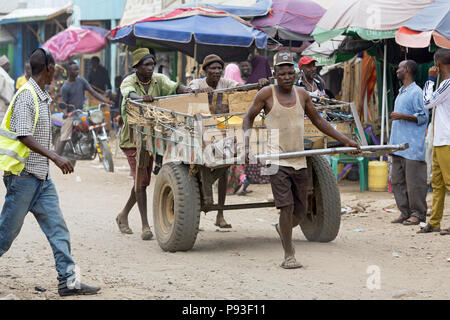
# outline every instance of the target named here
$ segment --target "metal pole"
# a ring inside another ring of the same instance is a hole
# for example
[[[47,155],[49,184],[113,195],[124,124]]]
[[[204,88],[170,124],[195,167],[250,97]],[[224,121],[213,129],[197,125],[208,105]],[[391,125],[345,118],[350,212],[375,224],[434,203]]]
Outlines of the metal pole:
[[[381,127],[381,139],[380,144],[383,145],[384,143],[384,127],[385,123],[384,119],[385,115],[386,92],[386,78],[387,60],[386,62],[387,56],[387,45],[385,42],[384,47],[384,51],[383,72],[383,78],[382,99],[382,106]],[[381,160],[382,156],[380,159]]]
[[[322,155],[340,153],[348,153],[358,150],[353,147],[337,147],[335,148],[317,149],[277,154],[266,154],[251,156],[249,157],[258,160],[270,160],[285,159],[301,157],[317,155]],[[386,150],[391,151],[404,150],[410,147],[407,142],[402,144],[392,145],[377,145],[361,146],[360,148],[362,152],[370,152]]]
[[[367,87],[364,94],[364,109],[363,107],[364,113],[364,122],[367,122],[368,120],[368,102],[367,91]]]
[[[195,42],[194,45],[194,64],[195,68],[196,78],[198,78],[199,70],[198,71],[199,67],[199,63],[197,61],[197,43]],[[194,36],[194,42],[195,40],[195,38]]]
[[[115,78],[117,74],[117,59],[118,47],[119,49],[118,43],[111,43],[111,49],[110,53],[111,57],[110,66],[110,79],[112,87],[114,92],[118,90],[118,88],[115,88]],[[111,19],[111,29],[114,29],[117,25],[117,23],[115,19]]]

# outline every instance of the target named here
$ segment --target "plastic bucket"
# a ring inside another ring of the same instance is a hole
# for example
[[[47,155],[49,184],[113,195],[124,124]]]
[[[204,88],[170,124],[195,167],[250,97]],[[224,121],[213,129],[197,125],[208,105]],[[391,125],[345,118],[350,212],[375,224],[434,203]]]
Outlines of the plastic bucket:
[[[368,165],[368,185],[369,191],[382,192],[387,191],[388,181],[388,163],[385,161],[370,161]]]

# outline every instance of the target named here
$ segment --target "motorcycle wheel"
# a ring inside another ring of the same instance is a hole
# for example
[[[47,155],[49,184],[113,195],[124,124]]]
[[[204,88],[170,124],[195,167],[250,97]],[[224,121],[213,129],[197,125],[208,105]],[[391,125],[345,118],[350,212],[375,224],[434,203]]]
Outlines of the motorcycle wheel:
[[[114,166],[111,149],[110,148],[107,142],[108,141],[99,141],[97,148],[98,154],[100,159],[103,164],[104,167],[107,172],[114,172]]]
[[[60,141],[60,132],[59,130],[55,133],[57,134],[53,134],[52,139],[52,147],[53,151],[56,151],[56,149]],[[76,162],[76,160],[69,159],[71,163],[73,168],[75,168]],[[63,156],[64,157],[65,157],[64,153]]]

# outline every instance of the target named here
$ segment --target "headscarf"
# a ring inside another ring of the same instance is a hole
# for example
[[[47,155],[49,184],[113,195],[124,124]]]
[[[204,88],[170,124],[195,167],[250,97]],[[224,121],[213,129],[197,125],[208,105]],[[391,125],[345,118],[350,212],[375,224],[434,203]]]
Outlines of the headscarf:
[[[235,80],[236,81],[240,84],[244,84],[244,80],[242,79],[240,70],[238,66],[239,65],[233,64],[235,63],[231,63],[227,65],[225,69],[224,78],[229,79]]]
[[[251,63],[252,67],[252,72],[247,81],[248,84],[255,83],[257,83],[259,79],[264,78],[269,79],[272,75],[272,73],[268,62],[266,58],[262,56],[256,56],[252,59]]]

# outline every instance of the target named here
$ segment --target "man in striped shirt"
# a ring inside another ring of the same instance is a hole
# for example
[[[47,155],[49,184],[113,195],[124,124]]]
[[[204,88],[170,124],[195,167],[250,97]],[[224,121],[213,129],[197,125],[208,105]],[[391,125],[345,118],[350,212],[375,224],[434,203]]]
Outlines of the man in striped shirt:
[[[446,189],[450,190],[450,49],[438,49],[434,56],[434,60],[435,66],[430,68],[429,73],[429,80],[426,82],[423,93],[424,103],[425,108],[430,109],[434,108],[434,129],[432,175],[433,201],[431,217],[429,223],[417,233],[441,232],[441,235],[450,234],[450,229],[440,229],[440,223],[443,217],[444,203],[446,193]],[[441,83],[437,90],[433,93],[433,88],[439,73],[442,76]]]

